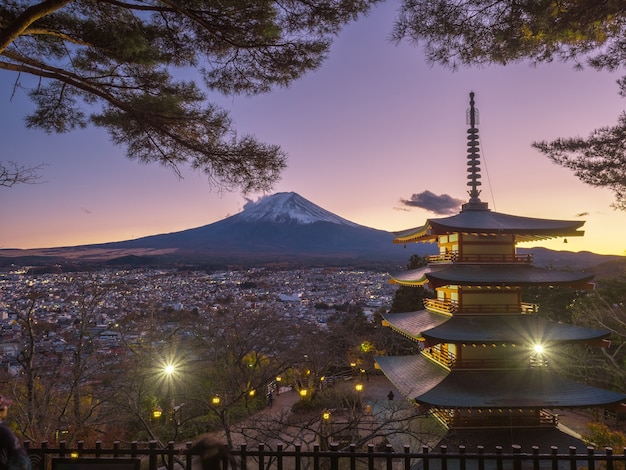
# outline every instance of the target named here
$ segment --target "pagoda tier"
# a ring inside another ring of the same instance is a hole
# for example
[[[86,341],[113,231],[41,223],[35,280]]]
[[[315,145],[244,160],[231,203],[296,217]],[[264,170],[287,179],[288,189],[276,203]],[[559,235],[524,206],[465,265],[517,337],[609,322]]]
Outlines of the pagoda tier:
[[[386,376],[403,395],[422,405],[443,409],[480,409],[485,410],[497,408],[518,409],[549,409],[554,410],[566,408],[604,406],[616,404],[624,400],[624,394],[582,384],[566,378],[547,368],[533,368],[514,370],[458,370],[450,371],[441,368],[424,356],[417,355],[413,356],[377,357],[376,361],[385,372]]]
[[[454,343],[460,345],[505,344],[533,348],[536,344],[547,345],[553,343],[583,343],[607,346],[603,340],[610,335],[610,331],[581,327],[557,322],[530,315],[491,314],[487,315],[459,315],[451,316],[423,310],[415,312],[383,314],[385,325],[414,340],[424,340],[426,346],[442,343]]]
[[[520,286],[552,286],[590,288],[589,281],[593,279],[593,274],[565,271],[559,271],[536,267],[529,265],[459,264],[453,264],[430,266],[407,271],[391,275],[390,282],[402,285],[413,286],[423,285],[427,283],[432,287],[438,287],[446,285],[483,286],[501,287]]]
[[[585,232],[578,230],[585,222],[532,218],[515,216],[491,211],[483,205],[479,209],[465,210],[456,215],[445,218],[429,219],[424,226],[393,233],[396,237],[393,243],[402,244],[416,242],[437,242],[439,236],[454,233],[459,233],[468,235],[475,234],[489,234],[494,236],[508,234],[514,237],[514,242],[535,241],[557,237],[570,236],[583,236]]]

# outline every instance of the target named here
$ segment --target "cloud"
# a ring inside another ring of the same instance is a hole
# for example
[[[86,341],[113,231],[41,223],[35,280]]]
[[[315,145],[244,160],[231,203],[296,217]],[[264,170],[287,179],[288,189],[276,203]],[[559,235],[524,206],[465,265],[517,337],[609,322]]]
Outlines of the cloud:
[[[245,210],[244,211],[253,207],[266,198],[270,196],[271,195],[262,195],[255,200],[255,199],[244,196],[245,202],[243,205],[242,210]]]
[[[422,193],[414,194],[408,199],[400,199],[401,204],[407,207],[418,207],[429,211],[439,215],[446,215],[453,214],[459,211],[460,207],[464,201],[460,199],[454,198],[447,194],[437,195],[425,189]]]
[[[92,214],[92,211],[89,209],[84,207],[80,207],[81,212],[85,213],[86,214]]]
[[[576,214],[576,217],[583,217],[589,215],[589,212],[583,212]]]

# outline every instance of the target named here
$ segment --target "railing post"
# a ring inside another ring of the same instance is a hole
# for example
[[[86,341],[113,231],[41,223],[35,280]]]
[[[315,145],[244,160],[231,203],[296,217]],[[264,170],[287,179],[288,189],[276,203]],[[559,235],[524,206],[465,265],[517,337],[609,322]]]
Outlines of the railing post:
[[[281,444],[277,444],[276,448],[277,456],[277,470],[283,470],[283,445]]]
[[[477,447],[478,453],[478,470],[485,470],[485,469],[484,446],[480,445]]]
[[[258,448],[259,452],[258,465],[258,469],[260,470],[264,470],[265,466],[264,459],[265,461],[265,447],[264,443],[259,443]]]
[[[240,459],[240,464],[241,470],[247,470],[247,443],[246,445],[245,443],[240,445],[241,454]],[[298,466],[295,467],[298,468]]]
[[[174,443],[173,441],[169,441],[167,445],[167,461],[166,466],[168,470],[174,470]]]
[[[502,446],[496,446],[496,466],[497,470],[503,470],[503,465],[502,450]]]
[[[157,470],[157,455],[156,451],[157,447],[157,441],[152,440],[151,442],[150,440],[148,445],[149,451],[149,470]]]
[[[191,470],[192,466],[193,457],[194,456],[189,453],[189,450],[193,444],[194,443],[187,441],[185,447],[186,451],[185,466],[185,470]]]
[[[114,451],[113,456],[114,458],[118,458],[120,456],[119,452],[120,448],[120,441],[114,441],[113,446]]]
[[[48,467],[48,456],[45,452],[46,449],[48,449],[48,441],[43,441],[41,444],[42,453],[41,456],[39,469],[42,470],[46,470]]]
[[[463,445],[459,445],[459,466],[460,470],[466,470],[466,459],[465,455],[466,451],[466,447]]]
[[[614,467],[613,462],[613,450],[610,446],[605,448],[606,462],[606,469],[609,470],[613,470]]]
[[[443,445],[440,447],[441,463],[441,470],[447,470],[448,468],[447,455],[447,446]]]
[[[514,444],[513,446],[512,444],[513,458],[513,469],[516,470],[521,470],[522,468],[521,451],[521,446],[516,444]]]
[[[131,458],[135,458],[137,457],[138,443],[137,441],[132,441],[131,444],[131,455],[130,453]]]
[[[297,443],[296,445],[295,443],[295,457],[294,455],[295,461],[295,470],[301,470],[301,443]],[[242,467],[242,470],[246,469]]]
[[[59,444],[59,455],[60,457],[64,457],[66,456],[66,452],[65,451],[67,447],[66,445],[66,441],[60,441]]]
[[[540,469],[539,448],[538,446],[534,445],[531,447],[532,451],[532,462],[533,470],[538,470]]]
[[[570,446],[569,449],[569,460],[570,464],[569,466],[570,470],[576,470],[577,468],[577,458],[576,460],[577,448],[574,446]]]
[[[404,470],[411,470],[411,460],[408,454],[410,454],[410,447],[409,445],[405,445],[404,448],[404,455],[405,453],[404,460]]]
[[[423,455],[422,460],[423,464],[422,466],[424,470],[429,470],[429,450],[428,446],[423,446],[422,449],[422,453]]]
[[[320,470],[320,455],[319,457],[320,448],[319,444],[314,444],[313,451],[314,455],[313,458],[313,466],[314,470]]]
[[[356,470],[356,459],[355,455],[356,451],[356,444],[353,443],[349,445],[350,460],[349,464],[350,470]]]
[[[96,441],[95,443],[95,447],[96,451],[95,456],[96,458],[100,458],[101,456],[102,445],[102,441]],[[84,447],[84,441],[82,444],[83,444]],[[80,446],[79,448],[81,448]]]
[[[595,461],[593,457],[594,455],[594,448],[592,447],[587,447],[588,465],[588,470],[594,470],[595,468]]]
[[[330,470],[338,470],[339,468],[339,462],[337,453],[338,453],[339,448],[339,444],[336,442],[331,442],[330,445],[331,456],[330,457]]]
[[[551,458],[552,464],[552,470],[558,470],[558,459],[557,454],[558,450],[556,446],[551,446],[551,452],[552,460]]]
[[[393,447],[391,444],[387,444],[385,448],[386,451],[388,455],[387,454],[386,461],[386,470],[393,470]]]
[[[368,470],[374,470],[375,466],[374,465],[374,459],[373,455],[374,451],[374,445],[370,443],[367,447],[368,459],[368,467],[367,465]]]

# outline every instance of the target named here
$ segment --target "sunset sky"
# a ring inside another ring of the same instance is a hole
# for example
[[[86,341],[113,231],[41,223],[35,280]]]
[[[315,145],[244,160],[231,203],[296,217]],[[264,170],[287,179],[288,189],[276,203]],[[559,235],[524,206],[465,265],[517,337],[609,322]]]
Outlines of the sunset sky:
[[[612,209],[613,193],[581,183],[571,171],[554,164],[531,147],[532,141],[588,135],[593,129],[614,124],[625,108],[615,82],[620,75],[590,70],[575,71],[572,64],[555,63],[533,67],[527,64],[451,70],[425,63],[421,49],[409,44],[396,45],[388,41],[395,14],[395,3],[386,3],[373,10],[369,16],[348,26],[336,40],[325,65],[288,88],[253,97],[211,97],[230,112],[240,135],[252,134],[264,142],[281,145],[289,156],[289,165],[274,192],[293,191],[337,215],[366,226],[392,231],[423,225],[426,219],[447,216],[402,203],[417,195],[430,195],[434,203],[447,198],[466,200],[466,114],[470,91],[475,91],[480,117],[483,199],[497,212],[534,217],[586,221],[584,237],[540,243],[551,249],[624,255],[626,250],[626,213]],[[23,92],[14,87],[16,75],[2,72],[0,76],[0,117],[1,161],[13,160],[26,165],[45,164],[42,184],[0,188],[0,248],[35,248],[69,246],[131,239],[143,236],[178,231],[209,224],[241,211],[247,200],[240,193],[218,193],[201,174],[185,171],[181,180],[169,170],[155,165],[147,166],[125,159],[124,149],[111,144],[105,130],[90,128],[59,136],[25,128],[23,118],[32,106]],[[250,194],[248,199],[258,199],[263,194]]]

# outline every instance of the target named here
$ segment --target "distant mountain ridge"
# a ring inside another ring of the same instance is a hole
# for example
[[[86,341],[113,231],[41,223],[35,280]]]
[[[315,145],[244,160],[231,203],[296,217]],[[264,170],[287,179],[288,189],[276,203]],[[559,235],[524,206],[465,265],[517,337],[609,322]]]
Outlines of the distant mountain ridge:
[[[86,262],[101,262],[140,265],[149,265],[159,263],[217,263],[244,265],[256,265],[273,263],[320,264],[345,264],[383,263],[405,266],[412,254],[424,256],[438,253],[436,244],[410,244],[403,248],[392,243],[393,233],[356,224],[322,208],[294,192],[281,192],[246,204],[242,212],[208,225],[176,232],[148,236],[125,241],[89,245],[33,250],[0,250],[0,263],[43,264],[71,260],[75,263]],[[558,252],[541,248],[519,249],[519,252],[533,254],[535,265],[582,269],[624,257],[599,255],[592,253]]]

